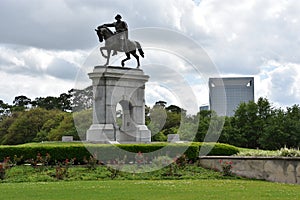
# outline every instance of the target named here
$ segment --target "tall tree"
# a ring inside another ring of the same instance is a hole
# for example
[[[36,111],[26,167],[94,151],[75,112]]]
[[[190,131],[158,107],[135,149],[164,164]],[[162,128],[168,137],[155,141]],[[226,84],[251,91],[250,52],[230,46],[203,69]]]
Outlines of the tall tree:
[[[72,114],[68,113],[65,113],[63,119],[59,124],[59,125],[50,131],[48,137],[50,141],[61,141],[63,135],[64,136],[74,136],[72,137],[76,140],[78,140],[80,139],[77,133],[76,127],[75,127],[73,118]]]
[[[72,89],[68,91],[68,94],[71,95],[70,101],[71,103],[73,113],[74,112],[78,111],[85,110],[92,108],[93,96],[93,90],[92,86],[90,86],[86,88],[81,90],[82,89]]]
[[[280,109],[273,109],[272,112],[271,116],[269,117],[265,120],[264,129],[263,133],[259,139],[259,144],[262,149],[275,150],[279,149],[286,145],[289,139],[289,135],[290,134],[285,131],[285,120],[286,122],[285,114],[284,110]]]
[[[233,120],[234,124],[233,125],[238,132],[242,137],[241,146],[249,148],[257,148],[259,147],[258,140],[261,133],[261,130],[259,118],[257,112],[258,114],[258,108],[256,103],[252,101],[248,102],[250,103],[241,103],[240,105],[235,112],[234,118],[236,118]]]
[[[199,142],[203,142],[208,130],[211,117],[212,113],[212,111],[208,110],[201,110],[197,115],[197,116],[199,119],[199,124],[196,136],[195,137],[195,141]]]
[[[49,110],[55,109],[63,111],[71,111],[71,103],[70,98],[71,100],[71,95],[69,94],[63,93],[58,97],[49,96],[45,98],[43,97],[39,97],[32,101],[32,105],[35,107],[38,107],[43,108]]]
[[[285,132],[288,132],[289,134],[289,139],[286,145],[289,147],[293,147],[295,148],[300,147],[300,109],[299,105],[293,105],[292,107],[288,107],[287,110],[286,115],[286,119],[284,124],[285,128]]]
[[[0,121],[4,119],[3,118],[9,115],[10,114],[10,110],[11,106],[6,103],[4,103],[1,99],[0,102]]]
[[[31,99],[23,95],[19,95],[21,96],[16,96],[13,102],[13,106],[11,107],[11,111],[23,111],[28,108],[29,108],[29,106],[31,103]]]

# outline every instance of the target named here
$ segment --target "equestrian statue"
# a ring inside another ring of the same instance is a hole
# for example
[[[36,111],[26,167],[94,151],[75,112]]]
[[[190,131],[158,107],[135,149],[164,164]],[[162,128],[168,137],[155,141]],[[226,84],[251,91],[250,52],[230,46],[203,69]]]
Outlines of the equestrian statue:
[[[137,55],[136,50],[138,50],[139,54],[143,57],[144,57],[144,53],[141,46],[139,42],[135,41],[132,41],[128,39],[128,27],[126,22],[121,20],[122,19],[121,15],[117,14],[115,17],[116,22],[112,23],[105,24],[98,26],[95,30],[97,33],[100,42],[103,42],[105,39],[105,46],[100,48],[101,55],[105,58],[106,58],[106,62],[103,66],[107,66],[109,63],[111,52],[112,50],[113,52],[112,56],[116,55],[118,51],[119,52],[125,52],[126,58],[121,61],[121,64],[123,68],[125,65],[125,61],[130,60],[130,54],[136,58],[137,62],[137,68],[141,67],[140,66],[139,56]],[[108,27],[115,27],[116,32],[115,33],[111,31]],[[103,50],[107,50],[107,55],[104,54]]]

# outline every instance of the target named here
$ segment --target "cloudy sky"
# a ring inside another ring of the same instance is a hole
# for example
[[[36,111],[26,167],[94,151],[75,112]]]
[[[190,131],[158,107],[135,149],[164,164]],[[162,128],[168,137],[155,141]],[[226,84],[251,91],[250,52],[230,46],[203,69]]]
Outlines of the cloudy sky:
[[[255,76],[255,98],[266,97],[276,106],[284,107],[299,104],[300,100],[300,0],[162,0],[129,0],[125,1],[107,0],[0,0],[0,7],[0,99],[11,104],[15,96],[24,95],[30,98],[52,96],[56,96],[82,84],[77,75],[85,75],[92,70],[94,65],[100,65],[104,63],[98,51],[100,45],[93,29],[102,23],[113,22],[115,14],[120,13],[128,24],[130,31],[129,35],[130,39],[138,40],[142,45],[147,57],[141,61],[144,72],[150,75],[150,80],[146,87],[146,103],[150,105],[157,100],[165,100],[170,104],[192,100],[197,106],[208,103],[207,77],[216,76],[228,77],[243,76]],[[124,55],[120,54],[110,61],[117,66]],[[133,59],[128,65],[134,67],[135,63]]]

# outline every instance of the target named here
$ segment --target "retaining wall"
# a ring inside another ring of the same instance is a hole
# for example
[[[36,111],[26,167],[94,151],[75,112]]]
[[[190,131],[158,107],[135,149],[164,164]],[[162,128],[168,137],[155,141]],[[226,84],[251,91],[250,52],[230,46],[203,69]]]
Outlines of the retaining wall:
[[[220,161],[225,162],[232,162],[232,168],[231,170],[233,174],[244,177],[250,178],[261,179],[276,182],[289,183],[296,184],[300,184],[300,158],[280,157],[252,157],[248,156],[244,157],[234,156],[205,156],[200,158],[200,165],[205,168],[213,169],[215,170],[222,171],[222,169]]]

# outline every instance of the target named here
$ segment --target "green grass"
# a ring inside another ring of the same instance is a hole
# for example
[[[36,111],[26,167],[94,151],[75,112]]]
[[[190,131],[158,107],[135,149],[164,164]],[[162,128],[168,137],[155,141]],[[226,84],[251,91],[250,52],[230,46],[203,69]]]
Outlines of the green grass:
[[[105,181],[83,181],[61,182],[47,182],[25,183],[0,183],[1,199],[13,199],[32,200],[36,199],[43,200],[57,199],[64,200],[62,199],[79,200],[86,199],[90,200],[95,199],[107,200],[134,199],[152,200],[169,199],[175,200],[180,199],[190,200],[195,199],[231,199],[265,199],[296,200],[300,198],[300,185],[292,185],[273,183],[261,181],[241,180],[154,180],[112,180]]]

